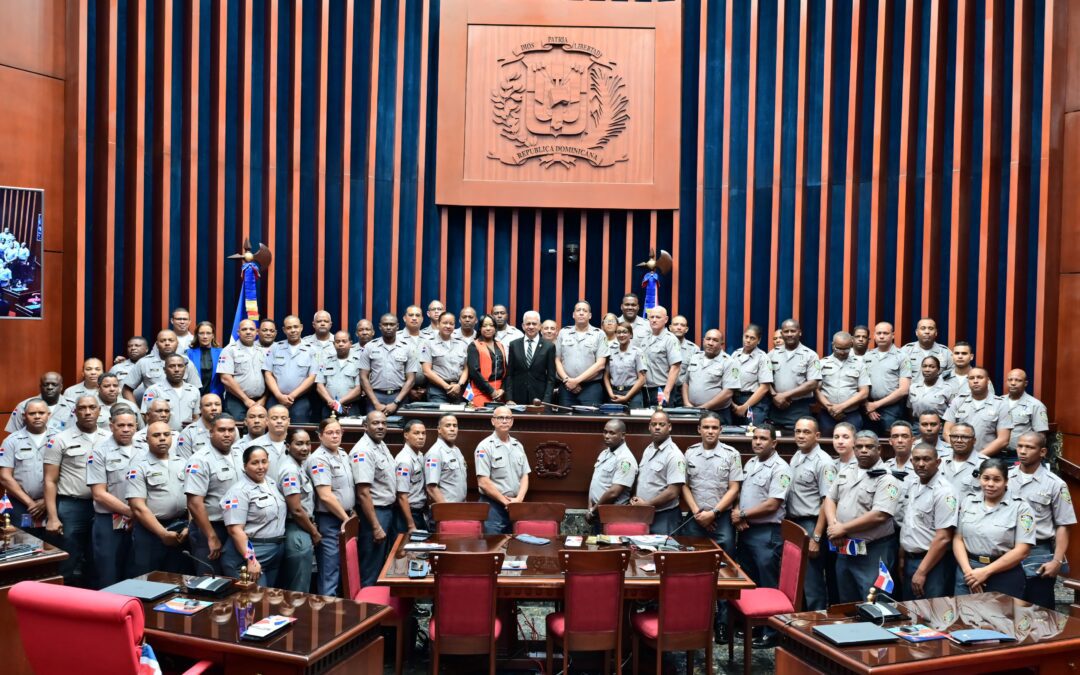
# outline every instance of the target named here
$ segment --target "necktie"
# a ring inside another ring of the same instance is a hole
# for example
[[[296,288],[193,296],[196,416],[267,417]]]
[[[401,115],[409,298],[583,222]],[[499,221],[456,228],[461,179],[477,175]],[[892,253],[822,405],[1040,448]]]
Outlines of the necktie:
[[[534,340],[530,339],[527,341],[526,360],[526,364],[528,368],[531,364],[533,357],[534,344]]]

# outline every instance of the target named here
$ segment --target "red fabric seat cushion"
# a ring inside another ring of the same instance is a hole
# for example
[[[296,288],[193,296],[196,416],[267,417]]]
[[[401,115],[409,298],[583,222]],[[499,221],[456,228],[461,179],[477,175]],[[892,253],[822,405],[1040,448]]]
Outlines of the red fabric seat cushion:
[[[643,636],[654,641],[658,635],[659,614],[656,612],[642,612],[631,615],[631,623],[634,629]]]
[[[515,534],[526,534],[539,537],[553,538],[559,536],[559,523],[554,521],[536,520],[522,520],[514,523],[513,530]]]
[[[353,599],[359,602],[365,602],[389,606],[395,614],[391,617],[394,621],[398,620],[406,614],[405,608],[408,601],[402,598],[391,596],[389,587],[381,586],[368,586],[361,589]]]
[[[619,522],[615,523],[608,523],[603,526],[604,534],[615,536],[634,536],[647,535],[649,532],[649,525],[642,522]]]
[[[482,535],[482,521],[453,520],[439,522],[437,526],[437,533],[441,535],[446,534],[458,534],[478,537]]]
[[[790,600],[785,593],[777,589],[765,587],[742,591],[739,599],[730,601],[735,608],[744,616],[750,618],[762,618],[783,613],[789,613],[795,611]]]
[[[434,640],[436,636],[436,620],[434,617],[430,620],[428,632],[430,639]],[[501,633],[501,620],[496,616],[494,627],[495,638],[498,639]]]

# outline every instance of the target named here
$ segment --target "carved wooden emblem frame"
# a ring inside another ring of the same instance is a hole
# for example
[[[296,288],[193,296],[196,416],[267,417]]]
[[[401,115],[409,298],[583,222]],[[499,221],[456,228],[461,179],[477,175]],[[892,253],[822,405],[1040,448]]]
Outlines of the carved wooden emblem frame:
[[[572,450],[567,444],[556,441],[546,441],[538,445],[535,450],[536,458],[536,475],[541,478],[562,479],[569,475],[571,468],[571,460]]]

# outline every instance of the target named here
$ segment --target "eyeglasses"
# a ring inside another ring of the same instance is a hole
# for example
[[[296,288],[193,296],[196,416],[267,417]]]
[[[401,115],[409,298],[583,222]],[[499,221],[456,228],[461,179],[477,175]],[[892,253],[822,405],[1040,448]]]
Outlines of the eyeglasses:
[[[965,435],[953,434],[948,437],[953,440],[973,440],[975,435]]]
[[[513,419],[513,417],[512,416],[504,415],[500,415],[498,416],[493,416],[494,421],[495,420],[502,421],[508,421]]]

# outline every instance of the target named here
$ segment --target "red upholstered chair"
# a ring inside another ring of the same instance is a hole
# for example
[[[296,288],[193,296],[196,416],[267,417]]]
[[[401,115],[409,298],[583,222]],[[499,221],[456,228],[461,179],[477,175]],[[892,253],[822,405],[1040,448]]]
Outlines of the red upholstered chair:
[[[655,507],[647,505],[624,505],[604,504],[597,507],[597,513],[600,521],[603,526],[603,533],[607,535],[635,536],[649,534],[649,528],[654,519]]]
[[[513,534],[528,534],[533,536],[551,538],[558,537],[561,523],[565,513],[565,505],[557,503],[541,503],[516,502],[509,505],[508,512],[513,528]]]
[[[434,552],[430,555],[434,577],[434,600],[429,632],[432,655],[432,673],[438,675],[440,654],[489,654],[489,675],[495,675],[495,642],[501,632],[501,623],[496,616],[496,581],[505,555],[501,553],[460,553]]]
[[[801,611],[803,599],[803,589],[808,557],[808,537],[800,526],[788,519],[781,522],[781,534],[783,541],[781,564],[778,589],[763,587],[742,591],[739,598],[728,603],[728,634],[732,637],[728,645],[728,660],[733,660],[734,633],[732,629],[735,615],[743,616],[744,636],[744,673],[750,674],[752,630],[754,626],[767,624],[767,618],[779,614]]]
[[[436,524],[436,534],[458,534],[478,537],[482,536],[484,521],[487,519],[490,507],[485,503],[475,502],[458,503],[440,502],[432,505],[432,519]]]
[[[660,582],[658,610],[639,613],[631,615],[631,624],[634,630],[632,646],[634,675],[639,671],[639,642],[643,641],[656,650],[656,673],[662,672],[662,653],[666,651],[687,651],[687,673],[694,673],[692,650],[705,649],[707,673],[712,674],[713,621],[716,603],[716,591],[721,561],[720,552],[707,550],[692,552],[656,552],[654,557]]]
[[[554,644],[559,641],[563,646],[562,673],[569,673],[569,652],[574,651],[604,651],[604,674],[610,673],[610,652],[614,650],[617,675],[621,675],[623,587],[629,559],[629,551],[621,549],[594,551],[576,551],[560,550],[559,555],[560,565],[565,575],[564,611],[549,613],[546,618],[547,636],[546,673],[554,673],[552,666]]]
[[[357,540],[359,528],[359,518],[355,515],[343,522],[339,535],[339,563],[344,595],[347,599],[389,606],[392,611],[386,623],[395,629],[395,675],[401,675],[404,661],[404,648],[406,641],[406,620],[411,610],[411,601],[403,598],[392,596],[388,587],[382,586],[362,586],[360,578],[360,559]]]
[[[138,673],[144,634],[144,615],[141,601],[127,596],[32,581],[23,581],[12,587],[8,596],[15,609],[19,631],[25,654],[35,673],[42,675],[54,675],[66,673],[107,673],[111,675],[134,675]],[[201,661],[186,671],[186,675],[203,673],[215,665],[210,661]]]

